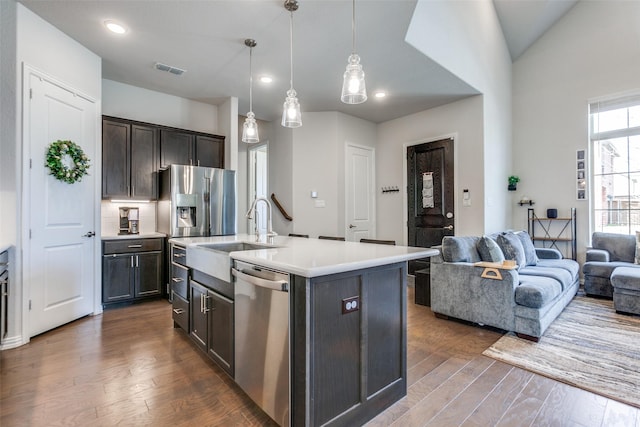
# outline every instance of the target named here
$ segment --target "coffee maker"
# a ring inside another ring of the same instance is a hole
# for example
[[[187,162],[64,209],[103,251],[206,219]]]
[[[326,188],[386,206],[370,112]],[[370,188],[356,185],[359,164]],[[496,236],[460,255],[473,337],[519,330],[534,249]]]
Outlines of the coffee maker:
[[[119,207],[119,235],[134,234],[139,234],[139,210],[136,206],[135,208],[129,207]]]

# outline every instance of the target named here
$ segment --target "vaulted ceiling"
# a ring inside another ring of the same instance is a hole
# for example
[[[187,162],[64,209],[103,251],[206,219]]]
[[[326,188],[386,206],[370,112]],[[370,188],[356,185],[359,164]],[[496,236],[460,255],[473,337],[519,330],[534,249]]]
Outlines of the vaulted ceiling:
[[[249,110],[249,50],[244,44],[244,39],[253,38],[258,42],[253,51],[253,109],[259,119],[279,120],[286,91],[289,87],[289,12],[283,8],[283,0],[119,1],[19,0],[22,4],[102,58],[104,78],[207,103],[216,104],[230,96],[238,97],[240,114]],[[301,0],[294,16],[294,83],[303,111],[338,111],[375,122],[381,122],[445,104],[478,93],[474,89],[403,41],[417,0],[360,0],[356,2],[356,51],[361,56],[370,100],[363,104],[347,105],[340,101],[342,78],[351,48],[352,1],[347,0]],[[576,0],[493,0],[512,56],[516,58],[575,4]],[[110,19],[121,23],[129,29],[123,36],[110,33],[104,28],[104,21]],[[156,70],[153,65],[158,62],[187,70],[182,76]],[[257,77],[271,75],[273,83],[262,84]],[[374,98],[373,93],[379,90],[387,92],[385,99]]]

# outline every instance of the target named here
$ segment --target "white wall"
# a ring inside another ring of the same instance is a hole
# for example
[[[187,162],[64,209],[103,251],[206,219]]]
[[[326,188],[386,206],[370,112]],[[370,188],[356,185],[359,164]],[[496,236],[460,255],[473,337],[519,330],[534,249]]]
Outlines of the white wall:
[[[2,75],[3,80],[8,79],[14,86],[16,93],[22,93],[22,68],[25,64],[49,75],[96,100],[96,129],[100,129],[101,101],[102,94],[101,83],[101,59],[93,53],[21,5],[17,3],[15,20],[16,62],[15,75]],[[22,258],[19,254],[23,251],[24,245],[18,233],[16,239],[15,278],[10,304],[14,312],[9,312],[14,318],[10,320],[9,341],[13,344],[28,340],[27,334],[21,336],[24,316],[22,310],[24,306],[23,292]],[[27,162],[23,158],[22,125],[22,99],[18,96],[16,100],[15,113],[17,120],[15,124],[15,138],[10,142],[15,144],[16,189],[22,188],[22,165]],[[101,271],[100,240],[95,240],[95,274],[96,310],[100,312],[101,308],[97,302],[100,298],[101,280]],[[21,220],[29,214],[21,211],[22,198],[28,198],[27,189],[22,192],[18,191],[15,209],[16,213],[16,230],[22,230],[28,226],[28,222]],[[95,143],[96,158],[91,160],[96,167],[94,173],[100,173],[101,155],[99,134],[97,132]],[[100,224],[100,199],[96,197],[94,208],[96,227]],[[13,5],[3,6],[10,10]],[[12,0],[2,0],[7,2],[16,3]],[[99,188],[99,181],[96,185],[97,192]]]
[[[102,112],[106,115],[140,121],[207,133],[220,134],[218,130],[218,106],[207,104],[118,82],[106,79],[102,79],[103,95]]]
[[[19,122],[16,110],[18,89],[17,85],[16,32],[17,10],[15,1],[0,1],[0,73],[1,77],[0,82],[0,207],[0,247],[15,246],[18,238],[18,220],[17,216],[18,190],[18,164],[16,160],[19,152],[19,146],[16,142],[16,133]]]
[[[514,170],[521,178],[515,198],[525,195],[535,201],[536,213],[546,217],[546,208],[557,208],[560,216],[566,216],[572,206],[577,208],[578,246],[579,260],[584,260],[584,252],[590,241],[590,232],[588,226],[589,210],[588,201],[576,201],[576,150],[588,148],[588,99],[640,88],[640,2],[622,1],[580,1],[566,15],[515,62],[513,76]],[[514,210],[513,224],[522,228],[526,227],[526,208]]]
[[[475,161],[484,163],[482,173],[475,178],[484,186],[483,200],[485,208],[476,215],[482,215],[483,229],[475,232],[491,232],[503,229],[510,225],[512,202],[506,191],[507,178],[511,173],[511,60],[493,4],[491,0],[465,1],[439,1],[419,0],[407,34],[406,41],[483,94],[483,106],[482,149]],[[458,227],[456,234],[464,232]]]
[[[456,218],[455,223],[456,235],[475,235],[482,234],[484,229],[483,217],[484,201],[483,177],[484,171],[483,163],[478,161],[482,156],[483,102],[482,96],[476,96],[440,107],[383,123],[378,125],[377,160],[377,177],[379,186],[397,186],[402,189],[404,180],[403,161],[405,154],[404,146],[438,139],[445,136],[454,136],[455,175],[454,184]],[[391,193],[378,196],[377,211],[378,237],[388,239],[393,239],[406,245],[406,228],[403,219],[404,202],[402,191],[398,193]],[[462,189],[469,189],[472,200],[471,207],[462,207]]]

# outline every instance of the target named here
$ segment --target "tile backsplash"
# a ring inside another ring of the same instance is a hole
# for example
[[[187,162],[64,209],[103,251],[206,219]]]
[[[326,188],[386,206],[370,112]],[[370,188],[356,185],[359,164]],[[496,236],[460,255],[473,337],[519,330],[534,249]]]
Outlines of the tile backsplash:
[[[119,231],[119,207],[135,207],[139,209],[139,229],[141,234],[156,232],[156,202],[143,203],[132,201],[115,203],[108,201],[102,201],[101,206],[101,233],[103,236],[108,235],[117,235]]]

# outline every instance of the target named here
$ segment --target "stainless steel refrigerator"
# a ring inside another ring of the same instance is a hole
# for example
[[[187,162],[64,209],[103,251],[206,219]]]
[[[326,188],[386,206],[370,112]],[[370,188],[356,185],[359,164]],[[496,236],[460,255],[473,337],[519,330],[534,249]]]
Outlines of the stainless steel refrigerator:
[[[195,166],[179,165],[173,165],[160,172],[160,196],[158,201],[157,210],[158,231],[166,234],[170,237],[193,237],[202,236],[233,235],[237,233],[236,214],[236,180],[235,171],[222,169]]]

